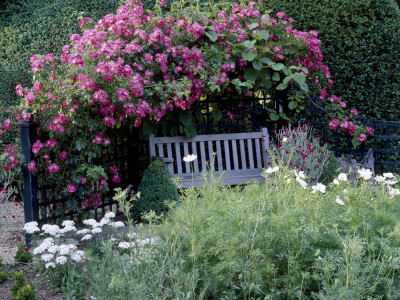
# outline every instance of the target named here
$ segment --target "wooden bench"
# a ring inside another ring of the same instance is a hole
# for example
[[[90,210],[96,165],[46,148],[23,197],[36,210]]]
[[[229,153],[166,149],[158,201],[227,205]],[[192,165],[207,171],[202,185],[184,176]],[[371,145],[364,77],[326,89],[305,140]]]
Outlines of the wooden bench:
[[[158,159],[167,164],[169,171],[173,177],[179,177],[181,180],[179,184],[182,188],[187,188],[193,186],[198,187],[204,185],[204,181],[202,176],[202,172],[208,172],[212,169],[215,176],[221,176],[223,173],[223,184],[228,185],[234,185],[247,183],[253,180],[264,181],[265,179],[261,174],[264,168],[266,168],[269,161],[269,156],[267,152],[269,148],[269,137],[267,128],[262,128],[261,132],[203,135],[199,135],[190,139],[181,136],[173,137],[155,137],[152,135],[149,140],[151,161]],[[184,162],[182,158],[190,154],[197,155],[197,159],[193,161],[193,183],[192,180],[192,173],[190,163]]]

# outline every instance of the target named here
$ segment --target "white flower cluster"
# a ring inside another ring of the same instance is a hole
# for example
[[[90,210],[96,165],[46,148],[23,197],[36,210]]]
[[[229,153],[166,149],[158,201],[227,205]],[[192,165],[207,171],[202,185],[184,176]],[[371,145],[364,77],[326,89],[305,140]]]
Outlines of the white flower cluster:
[[[156,238],[148,238],[144,239],[138,239],[132,242],[120,242],[118,246],[119,248],[126,249],[136,247],[140,248],[141,247],[145,247],[143,246],[150,245],[155,243],[160,239]],[[136,233],[135,236],[136,238]]]
[[[36,232],[40,232],[40,230],[38,226],[38,223],[35,221],[31,222],[29,222],[24,225],[24,229],[26,233],[31,234],[35,233]]]
[[[115,213],[113,212],[109,212],[105,214],[105,216],[98,222],[93,219],[84,220],[83,222],[84,224],[93,227],[90,229],[83,229],[76,232],[77,234],[81,234],[84,235],[81,239],[81,241],[89,240],[93,238],[93,234],[97,234],[102,232],[102,228],[105,224],[106,225],[116,228],[124,227],[125,225],[122,221],[113,222],[111,219],[115,218]]]

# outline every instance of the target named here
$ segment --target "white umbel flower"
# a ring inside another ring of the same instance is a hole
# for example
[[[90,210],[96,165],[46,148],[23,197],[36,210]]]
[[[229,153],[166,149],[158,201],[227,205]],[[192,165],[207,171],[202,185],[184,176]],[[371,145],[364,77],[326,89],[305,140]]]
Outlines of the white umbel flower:
[[[97,223],[97,221],[93,219],[87,219],[89,220],[85,220],[82,222],[86,225],[94,226],[92,225]]]
[[[81,241],[88,240],[92,239],[92,235],[91,234],[87,234],[81,238]]]
[[[57,263],[55,264],[63,265],[67,263],[67,257],[65,256],[58,256],[55,261]]]
[[[127,242],[120,242],[118,246],[119,248],[126,249],[130,248],[132,245],[131,243]]]
[[[105,218],[109,218],[107,219],[114,218],[115,217],[115,213],[113,212],[109,212],[105,214]]]
[[[101,233],[102,232],[102,228],[98,227],[97,228],[93,228],[91,232],[93,233],[91,234]]]
[[[31,222],[29,222],[24,225],[24,229],[26,233],[31,234],[35,233],[36,232],[40,232],[40,230],[38,226],[38,223],[35,221]]]
[[[53,259],[54,255],[52,254],[43,254],[41,258],[43,261],[48,262]]]
[[[76,232],[78,234],[86,234],[90,232],[90,230],[88,229],[82,229]]]
[[[116,221],[118,222],[114,222],[110,223],[110,225],[116,228],[120,228],[125,226],[123,222],[121,221]]]
[[[70,227],[75,225],[74,221],[72,220],[65,220],[62,222],[62,226],[66,227]]]
[[[192,162],[197,159],[197,155],[191,154],[186,156],[183,158],[183,161],[188,162]]]
[[[50,267],[55,268],[56,266],[54,262],[50,262],[45,265],[46,269],[48,269]]]

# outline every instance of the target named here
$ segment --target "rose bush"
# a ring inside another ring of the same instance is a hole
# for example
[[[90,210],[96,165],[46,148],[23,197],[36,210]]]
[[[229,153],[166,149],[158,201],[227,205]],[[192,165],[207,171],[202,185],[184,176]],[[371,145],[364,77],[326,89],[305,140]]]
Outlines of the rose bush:
[[[152,134],[161,123],[165,134],[185,134],[189,137],[196,135],[195,116],[196,102],[209,95],[228,93],[247,95],[273,89],[282,90],[294,85],[300,87],[290,99],[289,107],[294,110],[303,110],[304,93],[308,92],[308,83],[316,82],[327,87],[321,90],[321,98],[331,100],[338,112],[332,126],[355,136],[355,141],[363,139],[367,131],[353,123],[342,113],[346,105],[335,95],[328,96],[327,90],[332,84],[328,67],[324,65],[317,31],[304,32],[294,29],[292,25],[293,20],[281,12],[274,18],[257,10],[257,3],[211,5],[207,10],[196,5],[183,8],[177,3],[173,4],[170,12],[162,16],[163,1],[157,4],[151,13],[145,14],[141,1],[127,0],[126,4],[119,7],[116,14],[109,14],[95,24],[90,18],[83,18],[80,23],[83,33],[70,35],[70,44],[64,46],[60,58],[50,53],[43,56],[36,55],[31,58],[34,85],[31,89],[17,85],[16,92],[22,97],[20,107],[7,111],[12,115],[0,127],[3,136],[21,121],[36,120],[38,127],[38,138],[31,149],[36,156],[35,161],[27,162],[30,171],[39,175],[42,182],[54,185],[59,198],[68,199],[68,208],[79,211],[83,208],[98,207],[109,184],[117,184],[122,182],[117,167],[112,164],[110,157],[117,146],[115,136],[124,128],[140,127],[145,135]],[[18,146],[7,145],[1,161],[4,172],[13,172],[22,162]],[[271,110],[270,117],[275,120],[286,115]]]

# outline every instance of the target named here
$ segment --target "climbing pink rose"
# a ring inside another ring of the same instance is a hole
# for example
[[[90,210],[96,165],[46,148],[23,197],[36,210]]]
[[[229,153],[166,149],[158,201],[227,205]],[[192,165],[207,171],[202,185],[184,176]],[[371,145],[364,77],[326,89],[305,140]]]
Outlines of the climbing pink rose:
[[[69,184],[67,188],[67,189],[69,193],[72,193],[76,192],[77,189],[75,185],[73,184]]]
[[[364,134],[360,134],[358,138],[357,137],[357,141],[361,143],[362,142],[366,140],[367,136]]]

